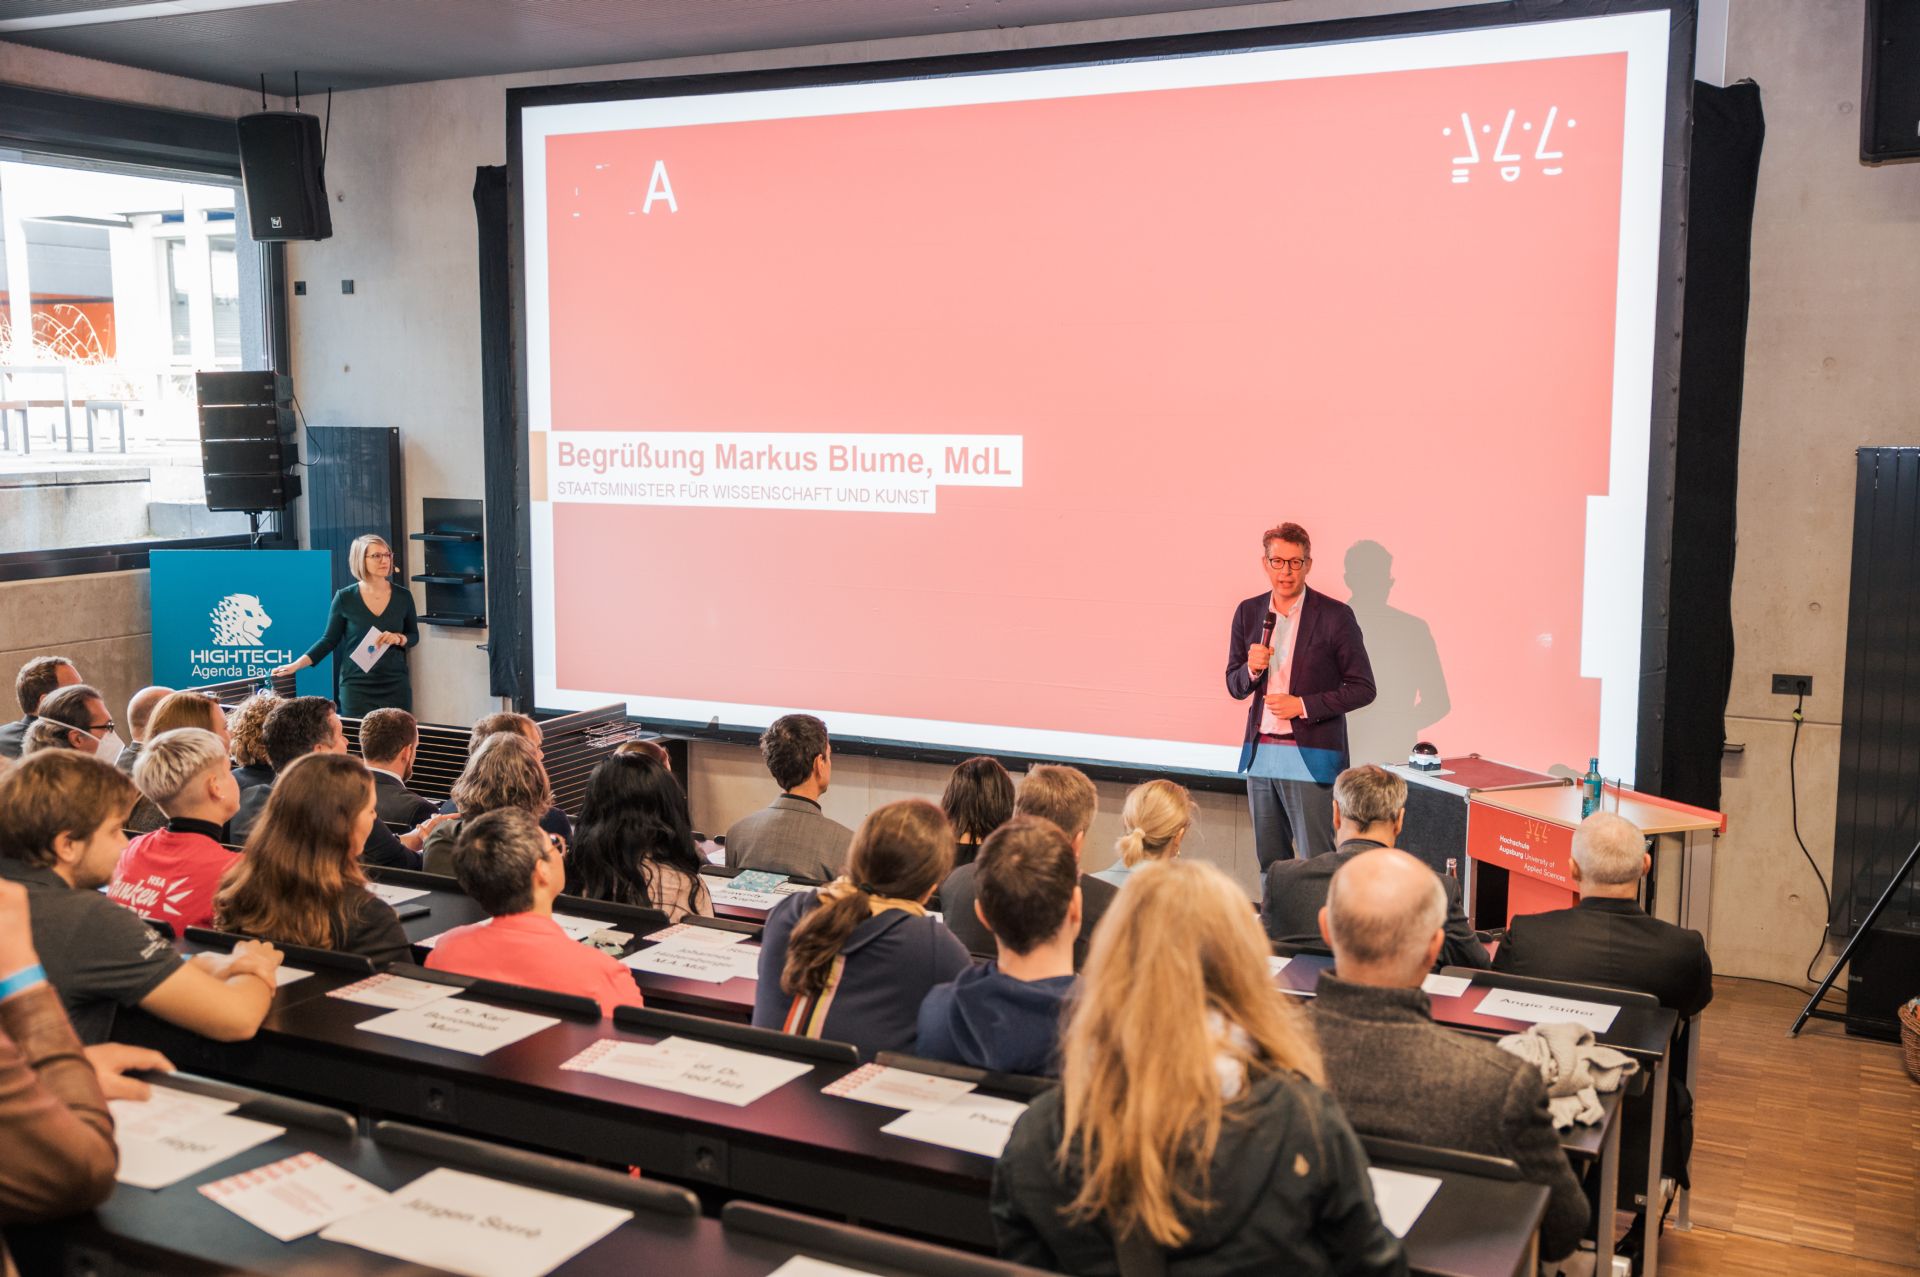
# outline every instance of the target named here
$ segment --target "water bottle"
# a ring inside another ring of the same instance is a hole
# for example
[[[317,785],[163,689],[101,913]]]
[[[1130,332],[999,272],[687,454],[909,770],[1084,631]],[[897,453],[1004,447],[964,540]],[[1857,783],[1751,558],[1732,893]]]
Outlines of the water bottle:
[[[1601,801],[1603,781],[1598,765],[1598,757],[1591,759],[1588,773],[1581,780],[1582,794],[1581,815],[1582,821],[1601,808]]]

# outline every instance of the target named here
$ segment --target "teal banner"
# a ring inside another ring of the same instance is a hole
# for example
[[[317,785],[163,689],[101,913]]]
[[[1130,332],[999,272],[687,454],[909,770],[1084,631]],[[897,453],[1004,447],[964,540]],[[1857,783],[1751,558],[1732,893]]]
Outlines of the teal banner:
[[[176,688],[268,675],[276,667],[293,662],[321,637],[326,625],[332,596],[330,555],[320,550],[155,550],[150,553],[153,683]],[[333,696],[332,657],[297,675],[296,690],[303,695]]]

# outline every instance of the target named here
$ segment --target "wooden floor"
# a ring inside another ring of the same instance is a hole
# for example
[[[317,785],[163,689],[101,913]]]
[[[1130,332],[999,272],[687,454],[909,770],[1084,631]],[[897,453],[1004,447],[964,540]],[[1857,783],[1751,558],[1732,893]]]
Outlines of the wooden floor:
[[[1693,1231],[1663,1233],[1660,1270],[1675,1277],[1735,1273],[1795,1274],[1810,1277],[1911,1277],[1920,1267],[1920,1086],[1906,1076],[1898,1045],[1847,1037],[1841,1024],[1815,1021],[1795,1040],[1785,1034],[1805,999],[1786,988],[1752,981],[1721,979],[1703,1022],[1693,1158]]]

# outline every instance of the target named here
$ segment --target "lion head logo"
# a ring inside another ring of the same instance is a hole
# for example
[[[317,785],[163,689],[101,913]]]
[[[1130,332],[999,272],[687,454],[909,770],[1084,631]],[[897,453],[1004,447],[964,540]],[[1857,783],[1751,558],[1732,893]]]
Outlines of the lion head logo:
[[[272,618],[266,614],[257,596],[249,594],[231,594],[221,599],[212,611],[210,618],[216,645],[224,647],[258,647],[262,645],[264,630],[272,624]]]

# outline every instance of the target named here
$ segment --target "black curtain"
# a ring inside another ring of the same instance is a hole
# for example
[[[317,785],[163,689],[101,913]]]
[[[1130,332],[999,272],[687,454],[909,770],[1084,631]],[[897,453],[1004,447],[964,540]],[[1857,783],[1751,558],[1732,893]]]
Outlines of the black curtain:
[[[482,355],[487,603],[491,631],[488,645],[491,695],[508,697],[516,707],[527,708],[532,688],[522,685],[522,664],[516,659],[521,642],[520,625],[529,605],[529,584],[522,556],[514,552],[518,539],[515,511],[524,494],[524,440],[515,412],[509,272],[509,211],[508,172],[505,166],[477,167],[473,193],[478,233],[480,322]]]
[[[1765,126],[1758,86],[1748,81],[1724,88],[1698,83],[1694,86],[1684,310],[1676,448],[1662,785],[1663,796],[1718,811],[1727,704],[1735,650],[1730,600],[1734,565],[1739,444],[1748,308],[1753,212]]]

